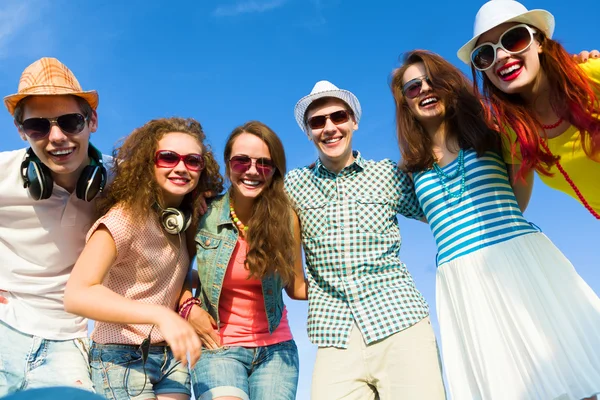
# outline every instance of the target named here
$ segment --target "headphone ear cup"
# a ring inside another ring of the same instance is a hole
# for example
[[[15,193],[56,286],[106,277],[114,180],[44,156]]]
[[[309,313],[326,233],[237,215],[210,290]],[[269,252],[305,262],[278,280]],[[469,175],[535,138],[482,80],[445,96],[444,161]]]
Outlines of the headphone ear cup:
[[[34,160],[30,160],[26,168],[24,179],[26,188],[28,189],[29,193],[34,200],[42,200],[47,199],[51,196],[53,188],[53,180],[50,169],[43,164]]]
[[[97,165],[87,165],[79,176],[76,188],[76,195],[78,198],[89,202],[97,196],[104,188],[106,181],[106,171],[103,166]]]
[[[178,234],[183,231],[186,227],[186,219],[184,213],[175,208],[168,208],[161,211],[161,222],[165,230],[170,234]]]

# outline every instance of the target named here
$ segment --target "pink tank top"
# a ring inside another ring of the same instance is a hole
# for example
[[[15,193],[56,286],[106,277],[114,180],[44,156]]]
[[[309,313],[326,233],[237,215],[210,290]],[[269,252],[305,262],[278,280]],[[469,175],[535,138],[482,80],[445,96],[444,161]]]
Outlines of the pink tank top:
[[[219,301],[220,333],[222,345],[232,346],[255,347],[266,346],[291,340],[292,336],[287,317],[287,309],[284,307],[280,323],[273,333],[269,333],[268,323],[262,291],[262,285],[259,279],[249,278],[249,272],[244,265],[248,248],[247,242],[239,237],[226,271]]]

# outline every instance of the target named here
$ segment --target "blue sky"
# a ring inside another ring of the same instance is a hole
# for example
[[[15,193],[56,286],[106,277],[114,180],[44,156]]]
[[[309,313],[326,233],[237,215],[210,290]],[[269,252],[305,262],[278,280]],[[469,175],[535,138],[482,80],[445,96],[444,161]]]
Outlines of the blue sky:
[[[172,116],[194,117],[202,123],[217,157],[221,160],[225,138],[233,128],[251,119],[265,122],[280,135],[287,151],[289,169],[305,165],[315,160],[316,151],[293,120],[293,107],[298,99],[309,92],[318,80],[325,79],[356,94],[364,110],[360,126],[354,137],[354,147],[370,159],[399,158],[394,131],[393,101],[388,86],[389,75],[402,53],[419,47],[439,53],[466,72],[468,68],[456,58],[456,50],[471,37],[473,20],[482,0],[412,2],[390,1],[295,0],[231,0],[215,2],[180,1],[171,3],[147,0],[87,2],[71,0],[1,0],[0,5],[0,95],[16,93],[19,76],[24,68],[39,57],[55,56],[73,70],[84,89],[97,89],[100,95],[99,128],[91,141],[104,152],[110,152],[117,140],[152,118]],[[547,188],[538,179],[526,217],[537,224],[570,259],[583,277],[598,294],[600,287],[597,256],[592,255],[600,234],[600,224],[572,198]],[[543,8],[553,13],[557,21],[555,36],[571,52],[599,47],[597,26],[600,4],[597,0],[570,2],[555,0],[525,0],[528,9]],[[424,224],[400,218],[403,241],[401,255],[431,306],[436,329],[435,306],[435,246],[428,227]],[[287,300],[293,333],[300,348],[301,370],[298,399],[308,399],[312,367],[316,350],[309,342],[305,330],[307,307],[305,303]],[[4,131],[0,151],[23,147],[8,113],[0,113],[0,127]]]

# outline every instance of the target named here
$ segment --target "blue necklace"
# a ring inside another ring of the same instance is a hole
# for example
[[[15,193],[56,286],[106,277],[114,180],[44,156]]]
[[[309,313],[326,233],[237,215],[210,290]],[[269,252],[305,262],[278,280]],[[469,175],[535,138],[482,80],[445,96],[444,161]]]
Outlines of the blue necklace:
[[[464,193],[466,188],[465,170],[464,159],[464,154],[463,149],[460,149],[457,159],[458,164],[456,170],[449,174],[445,173],[439,166],[437,163],[433,163],[433,168],[437,175],[446,194],[451,198],[456,199],[460,199]],[[452,193],[447,183],[447,182],[457,178],[460,174],[461,178],[461,187],[458,193]]]

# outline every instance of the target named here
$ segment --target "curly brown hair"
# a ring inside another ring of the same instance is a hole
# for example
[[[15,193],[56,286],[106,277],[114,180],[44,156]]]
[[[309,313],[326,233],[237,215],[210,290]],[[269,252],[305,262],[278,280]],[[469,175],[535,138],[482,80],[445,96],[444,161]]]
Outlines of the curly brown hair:
[[[99,214],[103,215],[118,203],[130,211],[133,219],[144,218],[151,212],[155,212],[154,203],[161,200],[161,192],[155,178],[154,167],[154,159],[158,143],[163,136],[169,133],[178,132],[188,134],[197,139],[201,146],[205,163],[205,167],[201,173],[197,187],[185,196],[180,207],[190,212],[192,216],[192,224],[196,223],[199,216],[199,205],[204,192],[209,191],[216,193],[223,191],[223,178],[219,171],[219,166],[210,148],[205,142],[205,135],[199,122],[191,118],[183,118],[174,117],[151,120],[120,141],[121,145],[116,148],[113,154],[114,158],[112,169],[114,179],[108,186],[104,196],[99,200],[98,207]]]
[[[240,135],[245,133],[253,135],[259,138],[267,145],[272,160],[276,168],[269,187],[265,188],[254,204],[252,215],[248,223],[247,239],[248,245],[248,252],[245,263],[252,276],[260,279],[277,271],[285,286],[294,280],[294,236],[292,220],[292,207],[284,188],[284,178],[286,171],[286,158],[282,142],[274,131],[264,124],[258,121],[251,121],[234,129],[226,142],[224,153],[227,176],[230,176],[229,160],[234,142]]]

